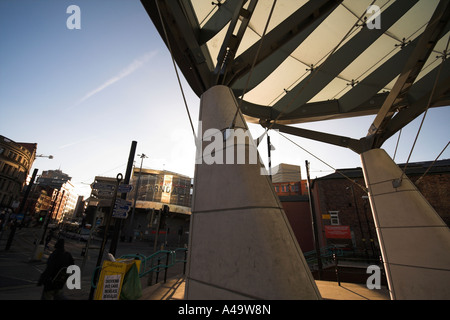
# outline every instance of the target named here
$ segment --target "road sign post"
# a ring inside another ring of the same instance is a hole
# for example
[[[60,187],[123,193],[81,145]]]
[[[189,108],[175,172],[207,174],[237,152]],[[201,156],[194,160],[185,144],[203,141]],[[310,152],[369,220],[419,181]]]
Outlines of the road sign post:
[[[96,265],[96,270],[95,278],[94,282],[96,282],[98,278],[99,273],[97,269],[101,264],[102,258],[108,235],[109,227],[114,210],[115,204],[117,197],[117,193],[118,187],[123,177],[121,173],[118,173],[116,179],[116,184],[114,188],[114,196],[113,201],[111,204],[111,210],[108,216],[107,216],[104,233],[102,243],[100,248],[98,257]],[[89,298],[89,300],[93,300],[95,288],[91,287]]]
[[[133,165],[133,161],[136,149],[137,143],[136,141],[132,141],[125,176],[123,183],[125,184],[129,184]],[[115,221],[113,238],[112,238],[110,246],[110,253],[114,256],[116,253],[117,246],[119,238],[120,231],[122,227],[122,223],[123,219],[119,219]],[[126,199],[126,193],[122,193],[121,196],[122,199]]]

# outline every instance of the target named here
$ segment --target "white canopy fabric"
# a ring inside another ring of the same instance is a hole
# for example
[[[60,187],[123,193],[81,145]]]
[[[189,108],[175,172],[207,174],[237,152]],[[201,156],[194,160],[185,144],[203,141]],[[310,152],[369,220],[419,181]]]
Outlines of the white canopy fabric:
[[[277,0],[222,0],[218,1],[192,0],[141,0],[149,15],[193,90],[199,96],[210,87],[220,84],[229,86],[240,101],[241,110],[249,121],[287,124],[377,114],[377,120],[369,134],[383,134],[379,145],[429,107],[449,105],[449,63],[446,59],[450,34],[450,1],[428,0]],[[397,120],[390,125],[394,115]],[[427,99],[432,91],[433,99]]]

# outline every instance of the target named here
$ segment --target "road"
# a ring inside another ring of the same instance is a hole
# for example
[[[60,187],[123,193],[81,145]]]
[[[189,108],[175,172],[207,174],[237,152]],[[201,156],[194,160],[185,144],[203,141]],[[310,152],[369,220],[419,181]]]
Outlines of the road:
[[[9,250],[5,251],[6,240],[9,232],[5,232],[0,239],[0,300],[40,300],[43,287],[37,285],[40,274],[45,270],[47,258],[51,253],[56,239],[52,239],[49,246],[50,250],[45,250],[41,259],[37,261],[32,259],[36,248],[34,242],[40,240],[42,229],[38,228],[23,228],[17,230],[11,246]],[[71,289],[65,288],[64,294],[68,299],[75,300],[88,300],[91,288],[91,280],[97,261],[99,253],[99,249],[89,249],[88,256],[83,262],[84,257],[81,254],[87,242],[65,238],[66,250],[70,252],[75,260],[75,264],[81,268],[81,289]],[[119,242],[117,247],[116,258],[126,254],[140,254],[147,257],[153,253],[153,245],[149,242],[137,240],[133,242]],[[169,269],[167,278],[183,272],[183,264],[179,263]],[[146,288],[148,276],[141,278],[142,289]],[[100,247],[101,243],[100,239],[95,239],[91,245],[92,246]],[[105,248],[103,259],[107,256],[110,242],[108,241]],[[163,272],[159,276],[159,281],[164,277]],[[182,255],[178,255],[176,259],[183,259]]]

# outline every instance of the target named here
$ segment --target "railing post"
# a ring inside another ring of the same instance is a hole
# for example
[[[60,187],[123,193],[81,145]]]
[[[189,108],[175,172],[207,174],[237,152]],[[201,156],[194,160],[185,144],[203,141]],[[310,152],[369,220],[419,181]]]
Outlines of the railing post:
[[[335,265],[335,272],[337,281],[339,286],[341,286],[340,279],[339,280],[338,264],[338,259],[336,253],[333,253],[333,257]]]
[[[166,283],[167,273],[168,268],[169,264],[169,256],[170,252],[168,251],[166,254],[166,262],[165,266],[164,279],[164,283]]]
[[[150,269],[151,271],[149,273],[147,285],[150,286],[152,285],[153,279],[153,257],[150,262]]]
[[[386,279],[386,276],[384,266],[383,259],[381,255],[379,257],[380,268],[382,277],[382,279]]]
[[[184,253],[184,263],[183,270],[183,274],[184,276],[186,271],[187,257],[187,250],[185,250]]]
[[[156,277],[155,285],[157,282],[158,284],[159,273],[160,257],[158,257],[157,262]]]

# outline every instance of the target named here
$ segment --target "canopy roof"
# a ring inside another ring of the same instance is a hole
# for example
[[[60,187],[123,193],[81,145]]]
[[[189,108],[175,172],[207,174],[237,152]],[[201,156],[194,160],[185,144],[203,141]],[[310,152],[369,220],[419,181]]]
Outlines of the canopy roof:
[[[283,125],[331,119],[377,114],[372,127],[368,129],[369,144],[365,147],[356,146],[352,149],[358,152],[368,148],[379,147],[387,139],[419,115],[428,107],[450,105],[450,61],[446,60],[450,30],[450,0],[313,0],[223,0],[219,1],[191,0],[141,0],[145,8],[194,92],[199,96],[212,86],[223,84],[231,88],[240,102],[241,110],[248,120],[283,130]],[[308,132],[289,132],[304,136]]]

